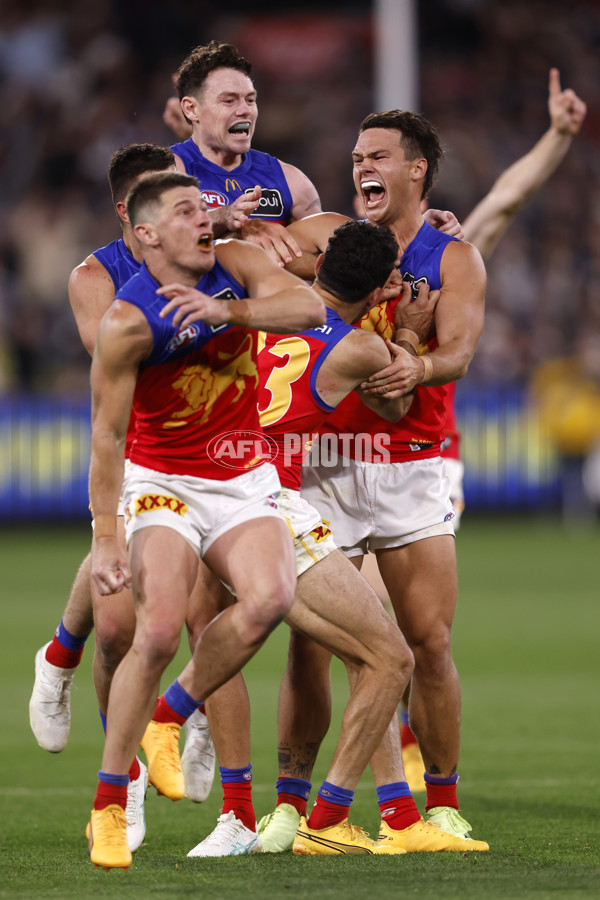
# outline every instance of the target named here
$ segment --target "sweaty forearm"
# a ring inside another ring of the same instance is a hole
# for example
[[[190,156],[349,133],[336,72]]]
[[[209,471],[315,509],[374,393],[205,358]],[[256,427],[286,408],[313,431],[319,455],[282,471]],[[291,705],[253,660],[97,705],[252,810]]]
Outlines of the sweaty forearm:
[[[231,316],[229,323],[235,325],[241,325],[248,328],[282,334],[293,334],[325,324],[326,314],[324,305],[316,293],[307,287],[299,286],[288,290],[275,293],[270,296],[230,302]]]

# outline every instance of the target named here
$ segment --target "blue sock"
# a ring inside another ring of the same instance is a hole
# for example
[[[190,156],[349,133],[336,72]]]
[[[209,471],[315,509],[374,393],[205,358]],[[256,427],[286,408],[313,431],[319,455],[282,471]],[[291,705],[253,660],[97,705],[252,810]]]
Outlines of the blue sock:
[[[395,783],[390,783],[377,787],[376,790],[379,804],[387,802],[400,797],[411,796],[411,792],[408,786],[407,782],[397,782]]]
[[[285,777],[277,779],[276,788],[278,794],[284,793],[291,794],[302,798],[308,800],[312,786],[311,782],[305,779],[290,777]]]
[[[252,766],[251,764],[245,767],[235,769],[233,768],[219,767],[221,783],[224,784],[230,783],[249,782],[252,780]]]
[[[99,780],[107,784],[118,786],[125,786],[129,784],[129,774],[121,775],[115,775],[101,771],[97,772]]]
[[[345,789],[324,781],[321,786],[318,792],[318,796],[330,803],[341,806],[350,807],[354,796],[354,791],[349,789]]]
[[[103,729],[105,734],[106,734],[106,727],[107,723],[106,716],[103,714],[101,710],[99,710],[99,714],[101,719]]]
[[[172,710],[184,719],[186,719],[195,712],[199,704],[194,698],[190,696],[176,679],[168,688],[164,695],[165,701]]]
[[[83,637],[77,636],[70,633],[65,627],[62,618],[55,632],[56,639],[65,649],[72,650],[81,650],[84,646],[89,634]]]

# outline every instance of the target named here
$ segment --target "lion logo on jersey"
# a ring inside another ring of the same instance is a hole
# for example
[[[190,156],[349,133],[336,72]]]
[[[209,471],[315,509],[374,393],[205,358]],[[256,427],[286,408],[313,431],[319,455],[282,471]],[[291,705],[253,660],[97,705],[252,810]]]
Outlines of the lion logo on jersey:
[[[233,352],[219,351],[216,358],[224,363],[223,369],[215,370],[209,366],[197,365],[186,367],[178,378],[172,383],[172,387],[186,402],[185,408],[174,413],[171,420],[163,424],[163,428],[175,428],[184,425],[189,417],[202,411],[199,422],[205,422],[211,414],[216,403],[231,387],[235,387],[235,395],[227,400],[229,404],[236,404],[245,392],[249,383],[255,391],[258,386],[258,372],[253,353],[253,336],[247,333]]]

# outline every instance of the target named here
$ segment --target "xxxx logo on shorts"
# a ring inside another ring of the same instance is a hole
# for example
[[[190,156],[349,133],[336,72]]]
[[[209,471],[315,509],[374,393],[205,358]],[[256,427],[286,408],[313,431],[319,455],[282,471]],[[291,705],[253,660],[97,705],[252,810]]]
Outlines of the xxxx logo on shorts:
[[[189,508],[184,502],[173,496],[158,494],[146,494],[135,498],[135,506],[134,515],[137,516],[145,512],[167,509],[183,517]]]
[[[311,531],[310,534],[313,538],[316,544],[323,540],[327,538],[331,534],[330,530],[324,523]]]

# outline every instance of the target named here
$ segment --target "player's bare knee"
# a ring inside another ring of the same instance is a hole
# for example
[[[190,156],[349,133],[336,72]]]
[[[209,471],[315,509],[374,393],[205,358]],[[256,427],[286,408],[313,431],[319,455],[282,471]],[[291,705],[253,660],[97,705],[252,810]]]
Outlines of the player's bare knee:
[[[413,673],[415,662],[414,656],[400,632],[396,629],[395,631],[390,631],[378,645],[378,662],[383,670],[386,681],[393,680],[401,694],[404,690]]]
[[[238,597],[243,609],[246,639],[252,644],[260,644],[286,616],[293,602],[293,591],[287,584],[263,592],[247,594],[242,598]]]
[[[415,670],[421,679],[425,679],[430,682],[444,682],[453,665],[449,635],[444,633],[432,636],[427,640],[412,646],[415,664]]]
[[[181,634],[181,627],[171,623],[158,620],[154,622],[147,622],[137,630],[134,645],[135,651],[146,660],[148,667],[153,670],[158,669],[162,671],[170,662],[175,655],[179,646]]]
[[[135,619],[128,615],[124,616],[113,611],[106,611],[100,615],[96,615],[95,622],[95,629],[96,651],[105,671],[113,673],[131,646],[135,628]]]

